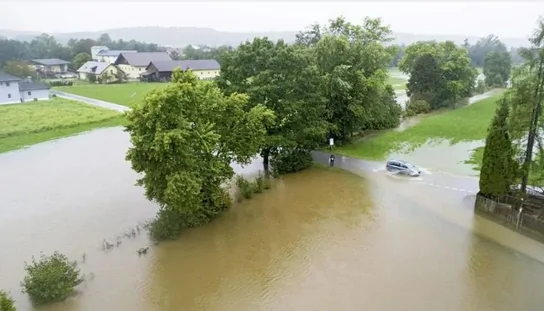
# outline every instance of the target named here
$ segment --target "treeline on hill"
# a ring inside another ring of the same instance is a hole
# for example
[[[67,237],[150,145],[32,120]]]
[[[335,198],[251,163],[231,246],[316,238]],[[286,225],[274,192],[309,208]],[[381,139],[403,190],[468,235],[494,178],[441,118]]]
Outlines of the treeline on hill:
[[[508,53],[513,64],[520,64],[524,62],[524,60],[520,53],[523,48],[517,47],[511,47],[508,50],[506,46],[496,35],[491,34],[478,40],[476,44],[472,45],[466,39],[462,45],[462,47],[466,49],[472,65],[476,67],[483,67],[485,62],[485,57],[491,52]],[[397,67],[405,52],[406,45],[397,45],[397,52],[394,56],[391,63],[391,67]]]
[[[416,42],[404,48],[401,57],[396,64],[399,70],[410,76],[406,87],[409,100],[406,106],[405,115],[409,116],[446,107],[453,108],[463,99],[477,93],[482,93],[490,88],[504,88],[509,80],[512,66],[512,60],[504,45],[496,38],[488,37],[480,40],[498,48],[488,50],[487,54],[482,56],[484,80],[477,80],[478,71],[474,64],[474,58],[471,58],[471,50],[464,45],[459,47],[450,41],[442,42]],[[483,44],[477,43],[476,48]]]
[[[35,72],[27,67],[25,61],[33,59],[37,59],[56,58],[71,62],[70,69],[76,70],[85,62],[91,60],[90,50],[93,45],[106,46],[111,49],[116,50],[137,50],[143,52],[165,51],[165,48],[152,43],[146,43],[133,40],[129,41],[119,40],[111,40],[108,34],[103,34],[97,39],[71,39],[66,46],[62,45],[55,40],[55,38],[47,34],[42,34],[29,42],[5,39],[0,41],[0,68],[10,74],[22,77],[25,76],[36,76]]]
[[[542,106],[544,87],[544,20],[540,19],[534,37],[530,39],[531,47],[521,49],[520,54],[525,61],[514,69],[511,80],[511,87],[507,89],[499,103],[495,116],[490,126],[483,154],[483,158],[480,176],[480,195],[493,199],[499,199],[506,195],[518,195],[524,198],[528,185],[541,186],[544,182],[544,149],[542,133],[544,133],[544,120],[542,116]]]

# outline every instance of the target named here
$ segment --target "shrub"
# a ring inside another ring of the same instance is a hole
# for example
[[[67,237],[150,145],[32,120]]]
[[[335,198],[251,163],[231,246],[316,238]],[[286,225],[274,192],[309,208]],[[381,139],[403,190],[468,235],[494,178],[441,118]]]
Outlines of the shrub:
[[[478,80],[476,86],[474,90],[476,94],[481,94],[485,92],[486,90],[486,85],[484,81],[482,80]]]
[[[16,311],[16,309],[14,305],[15,301],[13,300],[9,294],[4,291],[0,290],[0,311]]]
[[[77,267],[76,261],[69,261],[65,255],[56,252],[50,256],[41,255],[39,260],[32,258],[31,264],[25,263],[25,270],[27,274],[21,284],[23,288],[23,293],[27,293],[35,306],[52,302],[62,301],[69,297],[74,292],[74,287],[83,282],[80,271]]]
[[[166,209],[160,209],[155,218],[150,222],[149,227],[149,237],[154,241],[174,240],[178,238],[184,226],[183,223],[183,219],[181,214],[177,212]]]
[[[49,86],[53,87],[60,86],[72,86],[74,82],[70,81],[58,80],[60,81],[50,81],[48,82]]]
[[[262,173],[260,172],[259,172],[255,180],[254,185],[254,192],[257,193],[261,193],[264,191],[265,187],[265,179]]]
[[[417,115],[423,113],[427,113],[431,111],[431,106],[427,101],[419,99],[420,100],[411,100],[407,103],[406,108],[405,116],[409,117]]]
[[[252,198],[255,191],[255,186],[250,182],[242,176],[238,175],[236,179],[235,183],[238,189],[237,196],[237,200],[240,202],[243,198],[248,199]]]
[[[296,149],[287,150],[283,150],[279,152],[274,154],[272,158],[272,167],[273,175],[275,176],[283,174],[294,173],[300,171],[309,167],[312,165],[313,161],[310,151],[303,149],[296,148]]]

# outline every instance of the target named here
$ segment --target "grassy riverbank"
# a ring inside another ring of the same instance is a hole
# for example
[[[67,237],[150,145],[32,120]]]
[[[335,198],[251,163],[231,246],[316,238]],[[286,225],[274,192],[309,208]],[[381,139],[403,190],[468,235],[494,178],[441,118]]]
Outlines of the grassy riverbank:
[[[495,112],[496,106],[496,102],[502,94],[498,94],[489,98],[480,101],[468,106],[425,117],[416,125],[403,131],[396,131],[392,130],[380,133],[372,134],[357,141],[353,144],[338,148],[338,153],[348,156],[371,160],[384,160],[390,153],[397,152],[407,151],[422,145],[430,140],[447,140],[453,143],[469,141],[479,141],[486,137],[488,127]]]
[[[71,86],[55,87],[54,89],[65,92],[118,104],[131,107],[136,103],[140,103],[146,94],[157,88],[162,88],[168,85],[165,83],[151,83],[129,82],[131,83],[102,85],[98,84],[84,84]]]
[[[121,125],[125,123],[123,115],[115,111],[100,108],[64,99],[57,98],[52,100],[0,106],[0,153],[23,148],[27,146],[46,141],[79,133],[101,127],[108,127]]]

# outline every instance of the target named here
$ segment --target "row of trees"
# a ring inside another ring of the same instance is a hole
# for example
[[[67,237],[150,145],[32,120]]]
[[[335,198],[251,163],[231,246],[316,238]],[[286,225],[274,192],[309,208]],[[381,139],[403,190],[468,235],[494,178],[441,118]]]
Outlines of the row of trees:
[[[291,45],[282,41],[274,42],[264,38],[257,38],[223,54],[221,76],[213,83],[199,81],[191,72],[175,72],[170,86],[147,94],[142,106],[136,108],[129,113],[127,130],[130,134],[133,146],[126,155],[134,170],[144,175],[138,182],[145,188],[147,198],[157,202],[161,208],[156,221],[173,233],[164,235],[175,238],[181,229],[206,223],[231,206],[231,200],[223,188],[234,175],[231,162],[248,163],[257,154],[261,154],[266,169],[278,174],[295,172],[312,165],[310,152],[324,143],[329,136],[340,142],[347,142],[358,132],[391,128],[398,126],[401,109],[396,102],[392,86],[388,84],[387,68],[393,53],[385,44],[391,39],[391,30],[378,19],[366,18],[363,25],[354,25],[339,17],[327,26],[315,25],[309,31],[301,32],[296,43]]]
[[[407,86],[407,94],[410,98],[410,102],[406,108],[416,110],[415,112],[423,112],[436,109],[443,107],[452,107],[461,99],[471,96],[475,86],[475,81],[478,73],[476,69],[471,65],[467,50],[454,44],[452,41],[445,42],[417,42],[407,47],[404,55],[397,65],[399,69],[410,76]]]
[[[0,69],[10,72],[10,67],[7,63],[11,61],[18,60],[40,59],[47,58],[58,58],[71,62],[71,69],[77,69],[85,62],[91,59],[90,51],[92,46],[100,45],[101,46],[106,46],[111,49],[126,50],[137,50],[143,52],[165,51],[164,48],[152,43],[144,43],[133,40],[129,41],[119,40],[111,40],[108,34],[103,34],[97,39],[70,39],[67,45],[63,45],[57,42],[55,38],[47,34],[42,34],[29,42],[5,39],[0,41]],[[10,73],[16,75],[17,72]]]
[[[490,198],[498,198],[510,193],[513,185],[521,183],[521,193],[524,194],[531,177],[532,181],[543,181],[544,163],[544,145],[541,140],[544,127],[542,116],[542,105],[544,86],[544,21],[540,20],[537,28],[531,40],[531,47],[521,50],[520,54],[526,61],[516,69],[511,80],[511,87],[505,93],[499,104],[496,114],[490,127],[485,146],[480,177],[480,194]]]
[[[498,53],[507,53],[512,61],[513,64],[520,64],[524,62],[524,60],[520,53],[523,48],[510,47],[509,50],[504,43],[495,35],[491,34],[478,40],[474,45],[470,44],[467,38],[461,46],[467,50],[472,65],[476,67],[483,67],[485,63],[485,59],[487,55],[493,52]],[[393,58],[391,63],[391,67],[397,67],[399,62],[404,55],[407,46],[403,44],[397,46],[397,52]]]

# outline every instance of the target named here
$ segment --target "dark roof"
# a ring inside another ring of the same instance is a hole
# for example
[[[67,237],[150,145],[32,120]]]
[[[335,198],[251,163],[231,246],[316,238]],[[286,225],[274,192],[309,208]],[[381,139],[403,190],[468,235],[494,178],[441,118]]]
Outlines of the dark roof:
[[[51,58],[53,59],[33,59],[32,62],[33,62],[40,65],[49,66],[59,65],[70,64],[70,62],[55,58]]]
[[[10,75],[2,71],[0,71],[0,82],[11,82],[20,81],[21,79],[17,77]]]
[[[136,53],[139,51],[135,50],[101,50],[95,55],[100,56],[118,56],[122,53]]]
[[[19,90],[22,91],[41,90],[50,89],[50,86],[47,85],[42,83],[32,81],[32,82],[25,81],[23,82],[19,82]]]
[[[193,70],[219,70],[221,65],[215,60],[182,60],[178,61],[173,60],[169,61],[152,61],[153,66],[160,72],[168,72],[172,71],[176,68],[180,68],[182,70],[192,69]]]
[[[145,67],[149,65],[153,61],[172,61],[171,57],[169,56],[167,52],[139,52],[137,53],[121,53],[119,57],[116,62],[116,65],[118,61],[119,63],[119,59],[123,58],[127,61],[129,65],[137,67]]]

